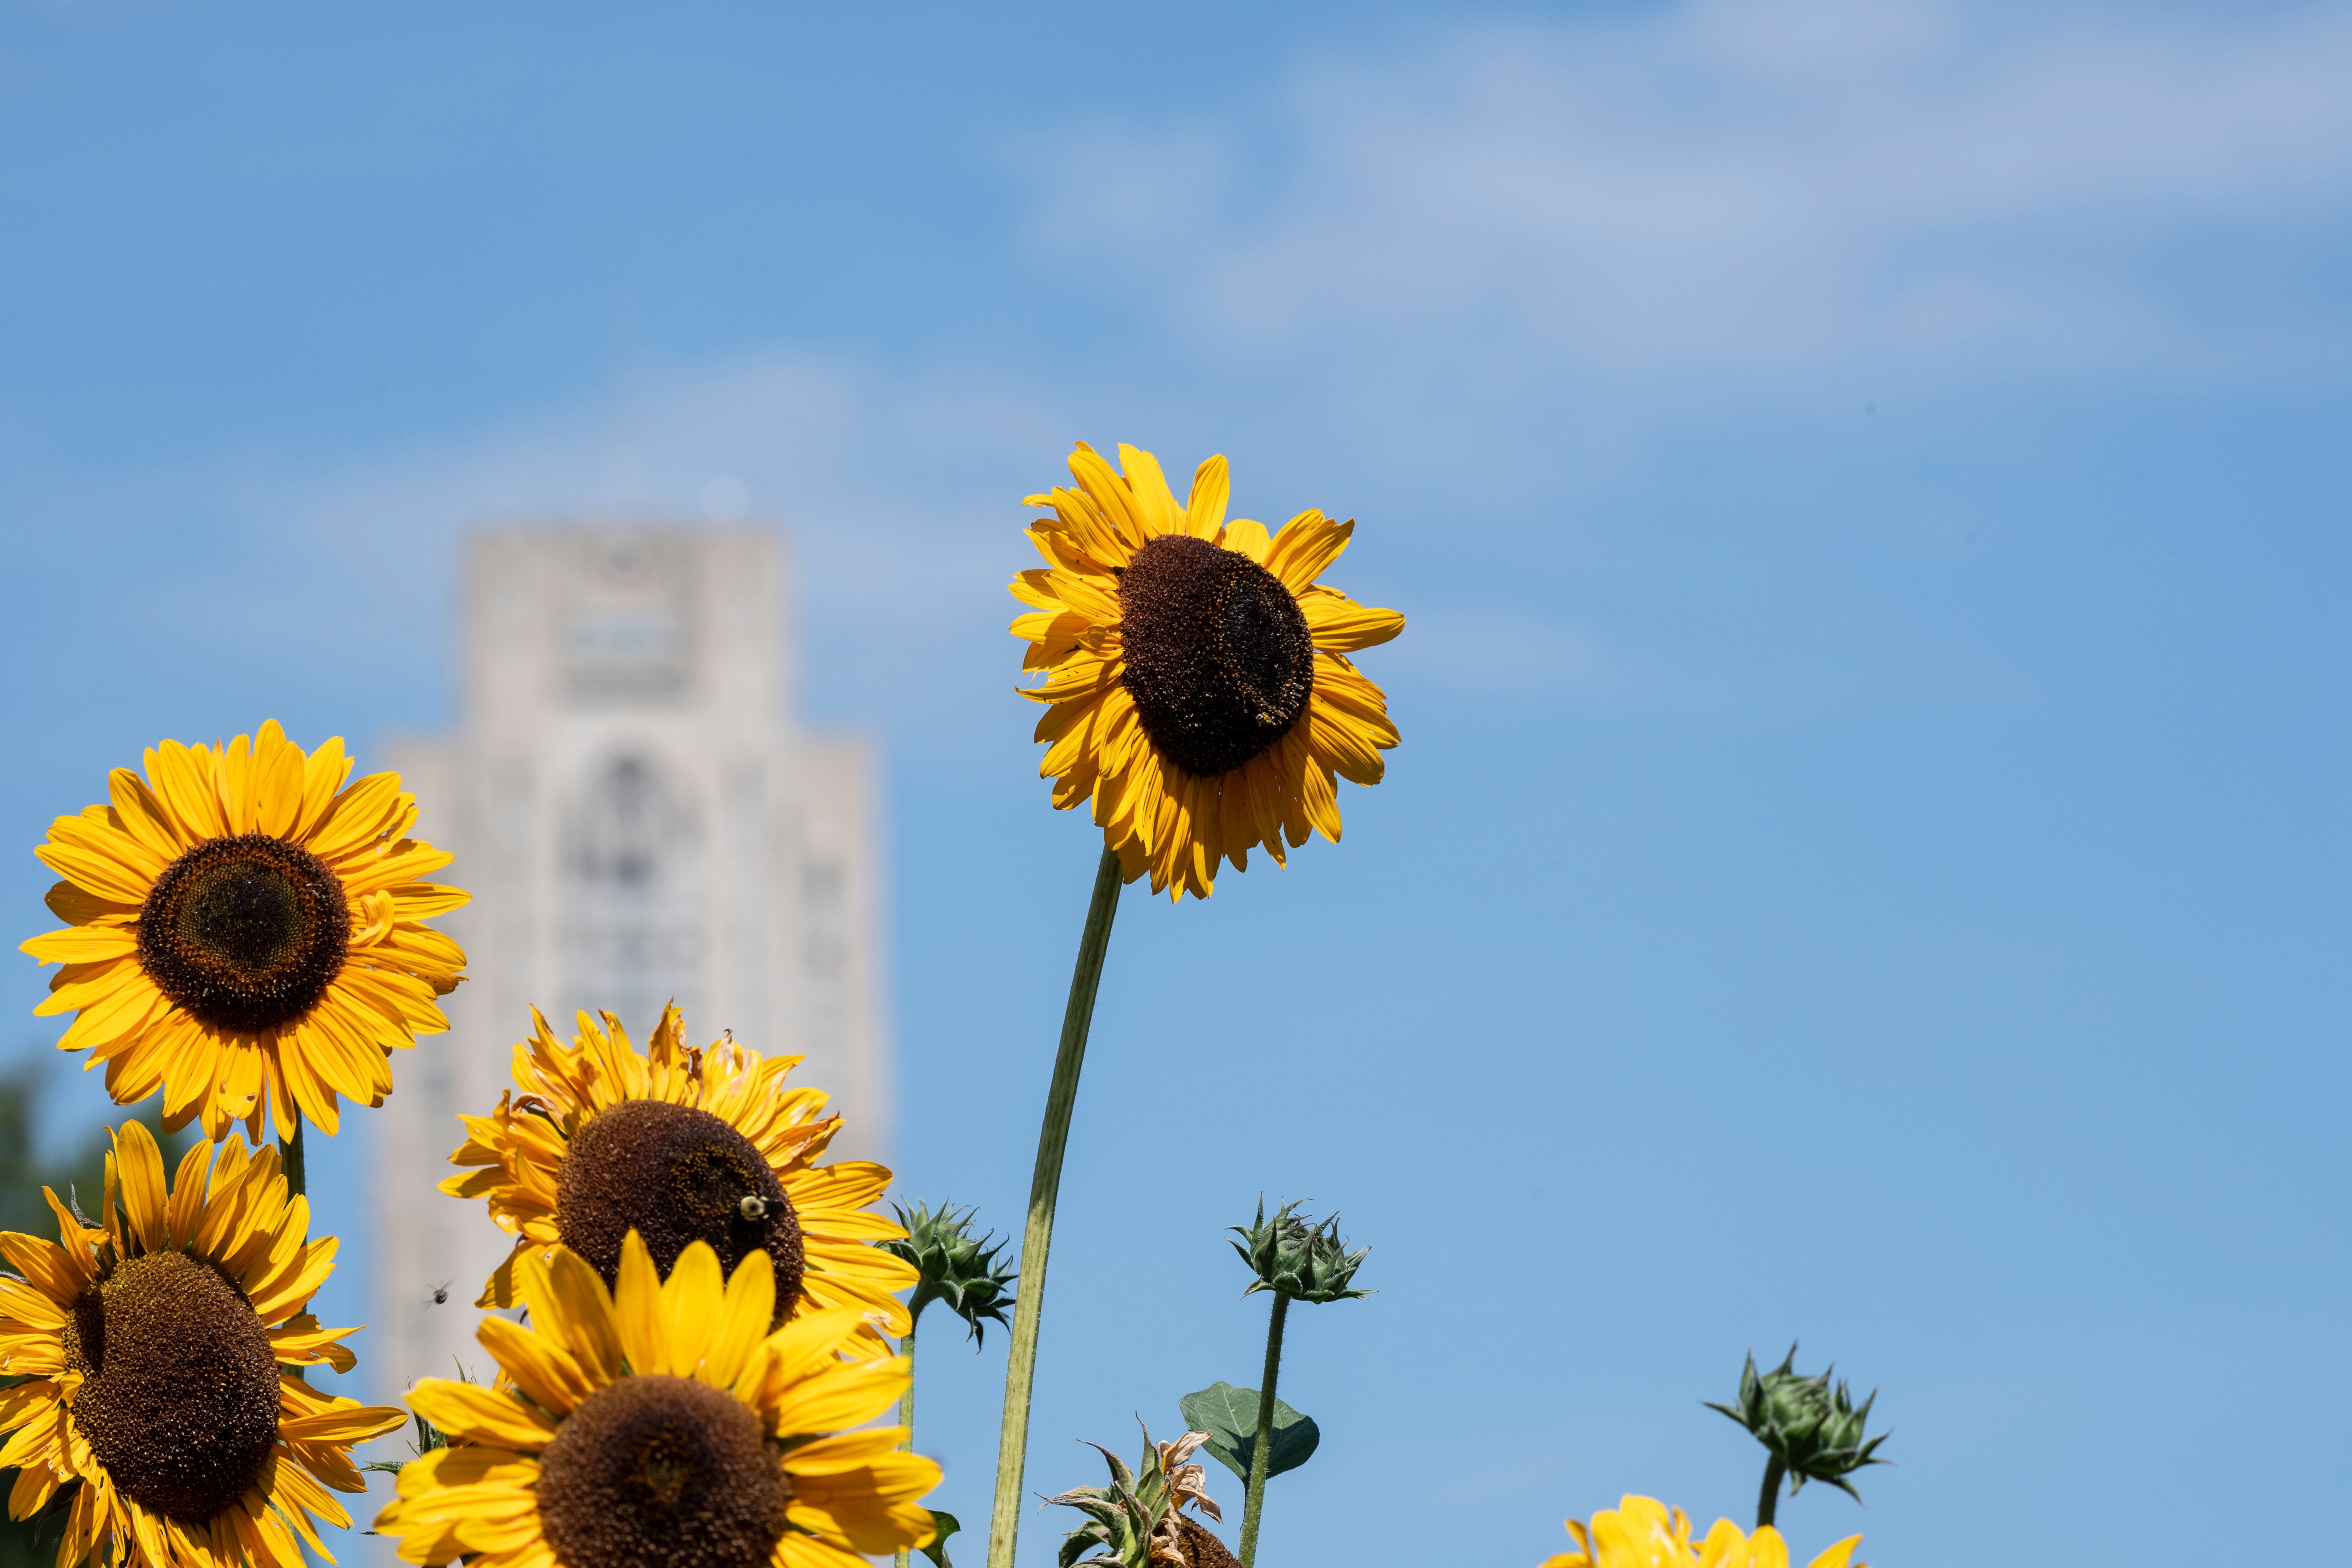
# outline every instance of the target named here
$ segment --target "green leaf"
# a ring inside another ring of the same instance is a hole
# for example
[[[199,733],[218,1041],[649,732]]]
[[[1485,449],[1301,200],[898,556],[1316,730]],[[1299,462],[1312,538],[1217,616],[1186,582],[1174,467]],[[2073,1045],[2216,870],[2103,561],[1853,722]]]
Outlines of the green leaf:
[[[1180,1398],[1180,1409],[1189,1430],[1209,1434],[1203,1448],[1246,1483],[1254,1457],[1259,1405],[1259,1392],[1220,1382]],[[1295,1410],[1277,1396],[1274,1408],[1272,1450],[1267,1469],[1269,1479],[1306,1464],[1319,1444],[1319,1431],[1313,1419]]]
[[[961,1525],[956,1516],[944,1510],[931,1510],[931,1514],[937,1532],[933,1541],[919,1550],[939,1568],[952,1568],[946,1548],[947,1538],[960,1531]]]

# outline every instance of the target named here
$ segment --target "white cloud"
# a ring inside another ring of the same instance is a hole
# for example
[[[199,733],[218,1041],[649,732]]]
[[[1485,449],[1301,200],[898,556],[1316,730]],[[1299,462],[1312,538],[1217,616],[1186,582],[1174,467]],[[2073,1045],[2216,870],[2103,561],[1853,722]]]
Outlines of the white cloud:
[[[1239,354],[1385,357],[1401,353],[1559,365],[1613,378],[1782,371],[1871,361],[1937,374],[2258,366],[2338,358],[2343,314],[2303,264],[2319,233],[2341,238],[2352,212],[2352,8],[1961,8],[1907,0],[1713,0],[1641,15],[1454,31],[1372,58],[1309,63],[1255,125],[1098,126],[1034,153],[1044,247],[1174,307],[1181,321]]]
[[[818,712],[935,722],[971,708],[972,691],[1007,699],[1018,677],[1018,647],[1003,630],[1018,609],[1003,584],[1034,560],[1019,534],[1023,497],[1052,479],[1074,426],[1017,376],[952,367],[893,372],[861,360],[775,348],[721,362],[675,366],[467,435],[340,465],[174,473],[123,486],[122,508],[155,510],[159,490],[225,521],[215,546],[221,593],[265,571],[273,584],[321,590],[278,593],[272,638],[312,637],[339,647],[350,679],[402,690],[444,658],[456,546],[468,529],[512,522],[624,520],[782,525],[788,536],[805,666],[827,688],[806,694]],[[191,615],[191,646],[250,636],[242,621]],[[152,588],[163,607],[191,597],[184,574]]]

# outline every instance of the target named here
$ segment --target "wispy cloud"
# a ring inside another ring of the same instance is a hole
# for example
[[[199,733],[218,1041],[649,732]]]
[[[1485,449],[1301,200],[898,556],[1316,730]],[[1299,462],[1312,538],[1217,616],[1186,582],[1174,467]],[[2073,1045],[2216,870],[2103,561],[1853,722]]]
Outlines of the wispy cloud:
[[[1487,607],[1473,611],[1447,607],[1413,616],[1411,638],[1401,639],[1389,656],[1392,666],[1443,690],[1604,710],[1701,713],[1749,709],[1813,709],[1832,704],[1846,694],[1847,683],[1828,668],[1776,656],[1776,663],[1714,666],[1632,645],[1610,630],[1585,618]]]
[[[457,440],[404,452],[297,483],[268,500],[264,512],[289,547],[335,558],[348,569],[382,557],[385,539],[403,540],[400,571],[446,573],[456,540],[469,528],[520,521],[647,519],[782,524],[792,543],[806,641],[819,679],[854,681],[855,690],[814,693],[820,710],[876,712],[890,693],[921,692],[944,642],[999,637],[1015,610],[1002,586],[1023,565],[1018,505],[1068,445],[1070,421],[1014,375],[948,368],[889,372],[863,360],[779,349],[642,374],[614,388]],[[441,584],[419,579],[415,596],[439,601]],[[1009,665],[989,668],[996,688],[1011,688]]]
[[[1710,0],[1645,13],[1430,35],[1377,55],[1310,63],[1254,124],[1117,122],[1031,147],[1039,246],[1108,286],[1154,300],[1233,353],[1383,358],[1403,353],[1625,379],[1759,374],[1873,361],[1933,377],[2173,370],[2200,374],[2339,362],[2347,317],[2321,268],[2304,264],[2321,235],[2340,252],[2352,209],[2352,7],[1967,7],[1905,0]]]

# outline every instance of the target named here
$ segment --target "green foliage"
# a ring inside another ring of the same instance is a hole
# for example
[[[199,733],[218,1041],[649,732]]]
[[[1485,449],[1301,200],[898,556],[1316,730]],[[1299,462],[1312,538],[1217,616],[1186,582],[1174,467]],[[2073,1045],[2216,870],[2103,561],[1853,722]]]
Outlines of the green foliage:
[[[948,1202],[935,1211],[919,1201],[911,1210],[893,1203],[899,1222],[909,1234],[906,1239],[881,1242],[881,1247],[911,1263],[921,1277],[907,1303],[911,1321],[932,1301],[940,1300],[967,1323],[976,1345],[983,1341],[982,1321],[1006,1325],[1005,1308],[1012,1303],[1015,1270],[999,1267],[1007,1241],[997,1241],[992,1233],[976,1238],[969,1231],[977,1208],[968,1206],[960,1211]]]
[[[1295,1299],[1318,1304],[1364,1297],[1370,1292],[1350,1288],[1350,1282],[1369,1247],[1349,1254],[1338,1235],[1338,1215],[1314,1226],[1296,1212],[1297,1204],[1285,1204],[1270,1222],[1265,1215],[1261,1196],[1255,1222],[1250,1227],[1228,1227],[1244,1239],[1230,1244],[1256,1276],[1244,1296],[1264,1289],[1276,1290]]]
[[[1865,1437],[1864,1429],[1876,1393],[1855,1407],[1844,1380],[1831,1387],[1832,1367],[1811,1378],[1793,1371],[1794,1344],[1779,1369],[1759,1375],[1751,1352],[1744,1367],[1737,1408],[1709,1402],[1708,1405],[1747,1428],[1787,1469],[1792,1496],[1809,1479],[1835,1486],[1859,1501],[1859,1494],[1845,1477],[1867,1465],[1889,1463],[1872,1456],[1887,1435]]]
[[[932,1542],[919,1550],[939,1568],[952,1568],[947,1550],[948,1538],[961,1531],[960,1521],[954,1514],[933,1509],[931,1514],[937,1532]]]
[[[1260,1392],[1221,1382],[1181,1397],[1179,1408],[1189,1428],[1206,1434],[1205,1450],[1246,1484],[1254,1460]],[[1319,1445],[1319,1430],[1312,1418],[1297,1411],[1277,1396],[1275,1401],[1272,1442],[1267,1472],[1268,1479],[1300,1467],[1309,1459]]]
[[[0,1077],[0,1228],[56,1239],[58,1226],[41,1193],[46,1184],[69,1204],[77,1192],[84,1213],[95,1216],[100,1205],[105,1155],[110,1144],[103,1126],[87,1131],[64,1160],[43,1159],[37,1146],[45,1075],[40,1066],[22,1068]],[[73,1490],[61,1489],[45,1514],[26,1521],[9,1521],[0,1510],[0,1568],[50,1568]],[[168,1171],[193,1140],[192,1132],[163,1136],[152,1105],[142,1117],[163,1148]],[[0,1486],[13,1483],[15,1472],[0,1472]],[[12,1385],[22,1379],[4,1378],[0,1385]]]
[[[1117,1565],[1120,1568],[1148,1568],[1150,1541],[1160,1512],[1153,1500],[1141,1495],[1136,1474],[1108,1449],[1089,1443],[1104,1455],[1111,1475],[1109,1487],[1078,1487],[1047,1500],[1048,1504],[1075,1507],[1087,1515],[1089,1522],[1067,1533],[1058,1554],[1058,1568],[1071,1568],[1079,1562]],[[1156,1474],[1153,1452],[1147,1437],[1146,1469]]]
[[[397,1475],[407,1464],[427,1453],[448,1447],[446,1436],[421,1414],[414,1414],[413,1421],[416,1436],[412,1444],[412,1459],[401,1461],[371,1461],[358,1466],[363,1471]],[[461,1370],[458,1381],[471,1382],[471,1378],[465,1377]]]

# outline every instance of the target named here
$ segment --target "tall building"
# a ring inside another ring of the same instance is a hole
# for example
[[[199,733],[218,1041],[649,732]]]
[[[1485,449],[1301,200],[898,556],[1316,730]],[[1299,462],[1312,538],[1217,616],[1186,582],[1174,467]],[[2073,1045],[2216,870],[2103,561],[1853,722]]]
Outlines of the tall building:
[[[374,1118],[377,1217],[373,1356],[383,1397],[459,1363],[482,1371],[471,1301],[512,1240],[488,1222],[483,1205],[438,1194],[465,1114],[488,1114],[510,1079],[511,1047],[529,1034],[533,1005],[569,1039],[575,1009],[614,1011],[641,1048],[666,999],[676,997],[698,1044],[726,1030],[766,1054],[803,1054],[793,1081],[826,1089],[848,1120],[838,1152],[879,1155],[892,1101],[883,998],[875,758],[860,741],[809,735],[794,727],[780,547],[767,532],[630,525],[499,529],[472,538],[463,565],[458,733],[388,749],[421,804],[420,834],[457,854],[446,878],[472,891],[471,905],[440,921],[467,949],[470,979],[443,1003],[453,1027],[395,1058],[398,1089]]]

